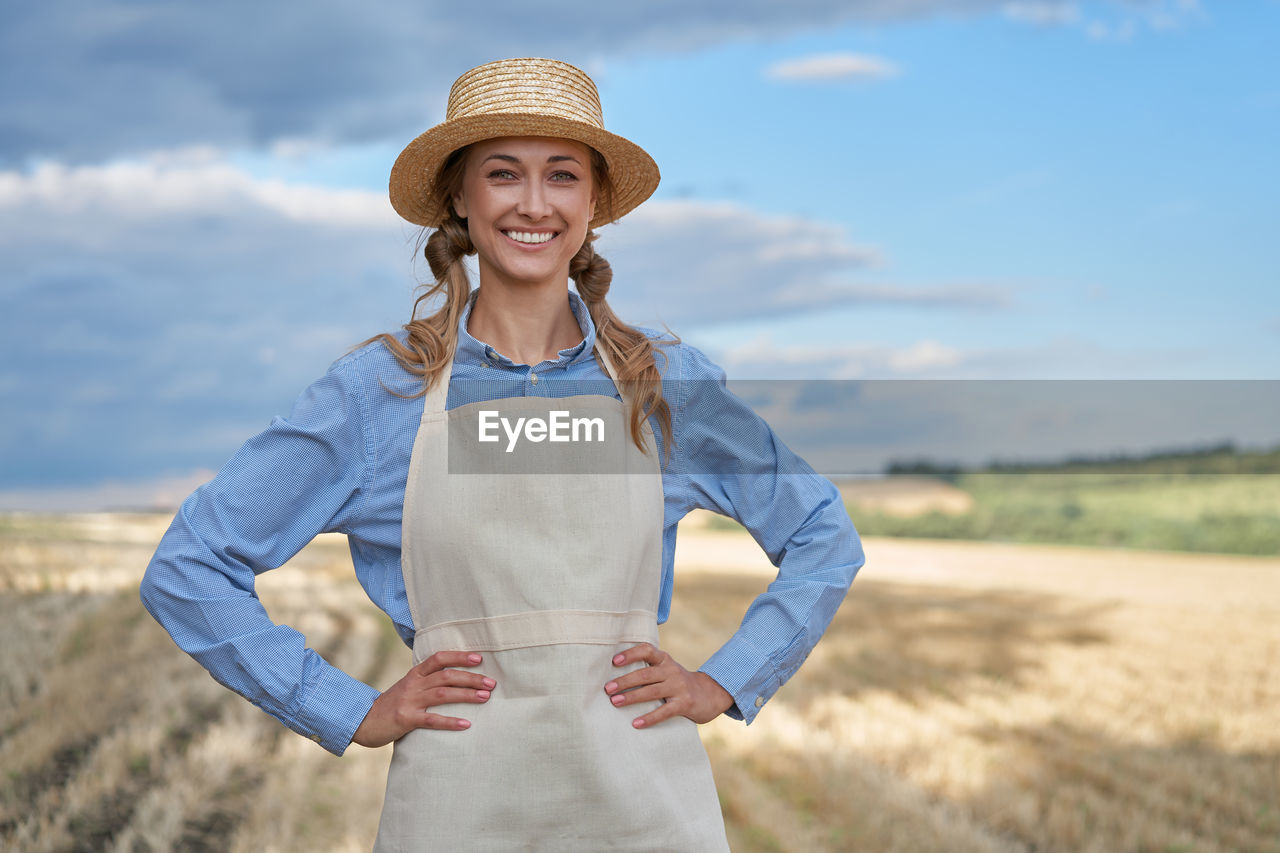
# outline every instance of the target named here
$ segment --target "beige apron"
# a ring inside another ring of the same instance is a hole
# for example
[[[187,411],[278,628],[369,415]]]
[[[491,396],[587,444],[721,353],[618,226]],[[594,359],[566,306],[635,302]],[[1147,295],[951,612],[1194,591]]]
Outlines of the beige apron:
[[[427,395],[410,465],[404,503],[402,568],[415,627],[414,663],[442,650],[479,651],[485,660],[476,670],[498,681],[488,703],[439,705],[432,711],[472,721],[467,731],[416,730],[396,741],[375,850],[382,851],[724,851],[728,849],[713,778],[694,723],[680,716],[638,731],[631,720],[659,706],[656,701],[614,708],[602,686],[627,670],[612,665],[612,655],[637,643],[658,641],[656,618],[661,570],[663,495],[653,435],[645,424],[646,456],[632,443],[622,403],[610,397],[589,394],[557,399],[517,397],[444,410],[449,382],[440,380]],[[480,444],[475,426],[482,411],[498,410],[513,422],[520,416],[547,418],[554,409],[602,421],[607,442],[540,443],[541,456],[504,452],[509,438]],[[612,365],[597,351],[602,366],[616,382]]]

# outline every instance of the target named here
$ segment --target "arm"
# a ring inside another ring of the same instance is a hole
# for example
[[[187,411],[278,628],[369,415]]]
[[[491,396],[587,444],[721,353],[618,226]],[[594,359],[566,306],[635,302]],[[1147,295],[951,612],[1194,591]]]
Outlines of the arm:
[[[253,591],[258,573],[282,565],[319,532],[343,531],[359,511],[369,469],[364,420],[365,397],[338,364],[299,397],[288,419],[276,418],[266,430],[248,441],[214,479],[187,498],[159,545],[141,584],[142,602],[179,645],[209,671],[213,677],[293,729],[341,755],[379,692],[325,662],[295,629],[272,622]]]
[[[693,347],[681,346],[684,361],[677,405],[676,464],[689,483],[692,505],[721,513],[742,522],[779,571],[775,579],[750,605],[737,632],[700,669],[734,697],[728,715],[751,722],[765,702],[793,675],[824,633],[864,560],[861,543],[836,487],[786,447],[758,415],[725,388],[724,372]]]

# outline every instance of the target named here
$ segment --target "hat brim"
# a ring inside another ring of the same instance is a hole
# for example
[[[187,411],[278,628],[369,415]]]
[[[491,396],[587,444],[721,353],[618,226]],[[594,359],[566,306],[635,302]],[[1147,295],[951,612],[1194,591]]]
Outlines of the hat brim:
[[[555,116],[512,112],[467,116],[440,124],[419,135],[401,152],[392,168],[389,185],[390,201],[399,215],[410,222],[427,227],[438,227],[447,217],[447,209],[433,198],[433,186],[450,153],[474,142],[508,136],[538,136],[570,139],[587,145],[599,152],[607,162],[613,190],[611,209],[599,211],[588,226],[594,228],[620,218],[651,196],[659,184],[660,174],[657,164],[642,148],[622,137],[592,125]]]

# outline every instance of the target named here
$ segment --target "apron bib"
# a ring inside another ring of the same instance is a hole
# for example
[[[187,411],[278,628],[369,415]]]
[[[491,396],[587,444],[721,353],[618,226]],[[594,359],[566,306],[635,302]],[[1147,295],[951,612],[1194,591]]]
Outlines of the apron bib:
[[[472,721],[464,731],[413,730],[395,743],[375,851],[728,851],[724,828],[710,767],[693,722],[680,716],[638,731],[630,721],[658,706],[657,701],[615,708],[602,687],[627,670],[612,665],[612,655],[640,642],[658,643],[656,616],[661,568],[663,494],[655,443],[647,421],[644,426],[647,455],[633,445],[623,403],[603,395],[507,398],[445,410],[451,362],[427,396],[410,463],[403,513],[402,570],[415,627],[414,664],[441,650],[481,651],[485,660],[477,669],[498,682],[487,703],[437,705],[431,711]],[[509,437],[499,428],[497,442],[481,443],[475,433],[482,411],[498,411],[513,424],[519,416],[549,418],[554,410],[601,421],[608,443],[539,444],[542,457],[505,453]],[[598,350],[601,364],[616,383],[614,369]]]

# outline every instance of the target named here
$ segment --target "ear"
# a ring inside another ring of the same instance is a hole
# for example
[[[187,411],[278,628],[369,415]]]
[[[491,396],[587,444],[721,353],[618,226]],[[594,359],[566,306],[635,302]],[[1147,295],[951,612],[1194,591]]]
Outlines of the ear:
[[[596,214],[598,197],[596,193],[593,191],[591,196],[588,221],[594,220]]]
[[[465,202],[461,193],[456,193],[452,200],[452,204],[454,211],[459,218],[463,219],[467,219],[466,207]]]

